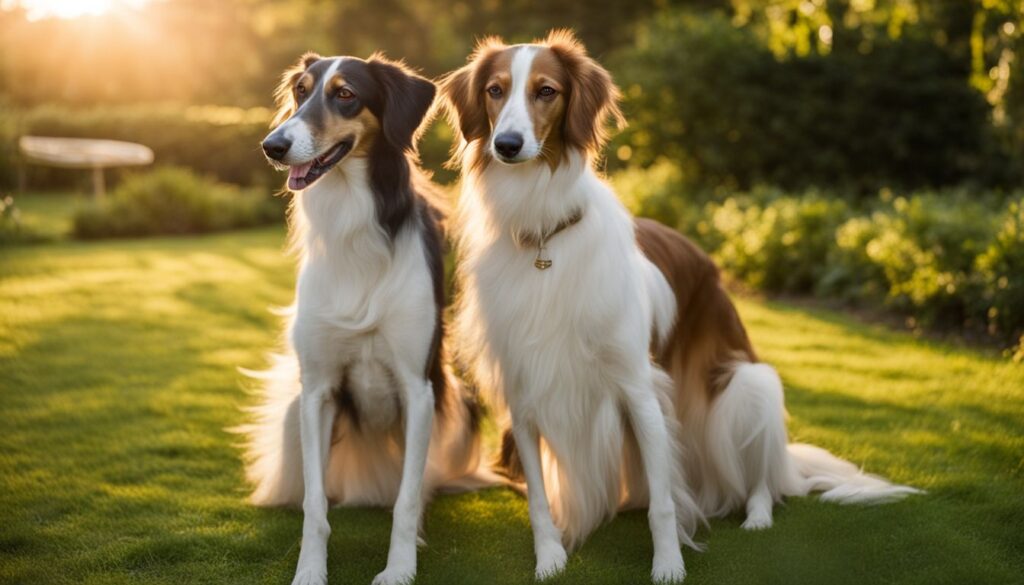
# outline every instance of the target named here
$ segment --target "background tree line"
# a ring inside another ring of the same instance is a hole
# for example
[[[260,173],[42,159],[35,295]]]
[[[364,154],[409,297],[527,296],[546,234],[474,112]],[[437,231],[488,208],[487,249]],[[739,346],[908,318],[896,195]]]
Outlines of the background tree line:
[[[251,193],[278,191],[283,179],[263,162],[258,145],[270,121],[270,94],[282,70],[305,51],[366,56],[379,49],[435,77],[462,65],[477,38],[494,34],[514,43],[528,41],[555,27],[572,27],[623,88],[629,128],[614,138],[603,164],[633,212],[658,218],[699,240],[734,278],[766,291],[808,294],[897,310],[915,326],[934,325],[1020,347],[1024,328],[1024,41],[1021,19],[1024,0],[639,0],[590,4],[573,0],[485,0],[481,2],[437,0],[156,0],[142,8],[93,18],[29,21],[17,9],[0,10],[0,189],[15,187],[18,164],[15,139],[23,134],[124,139],[151,145],[159,163],[187,168],[127,182],[120,199],[103,209],[80,213],[79,236],[88,238],[221,229],[280,217],[280,205],[260,205]],[[420,145],[424,164],[443,183],[455,177],[442,167],[453,137],[448,127],[437,121]],[[27,177],[32,188],[66,187],[84,179],[77,173],[29,166]],[[220,183],[244,187],[245,198]]]
[[[767,183],[790,187],[819,185],[869,194],[882,186],[917,187],[970,183],[1011,188],[1024,177],[1024,91],[1020,0],[641,0],[590,5],[575,0],[454,2],[442,0],[219,0],[168,0],[155,2],[140,11],[88,19],[27,21],[18,10],[0,11],[0,100],[17,110],[50,103],[72,108],[141,104],[211,104],[235,107],[266,106],[279,72],[305,50],[362,55],[381,49],[435,77],[462,64],[477,37],[493,34],[524,42],[556,26],[572,26],[625,89],[631,129],[616,141],[610,166],[649,165],[662,156],[682,164],[689,180],[732,188]],[[37,120],[44,128],[58,130],[59,120]],[[436,145],[428,145],[428,162],[434,163]]]

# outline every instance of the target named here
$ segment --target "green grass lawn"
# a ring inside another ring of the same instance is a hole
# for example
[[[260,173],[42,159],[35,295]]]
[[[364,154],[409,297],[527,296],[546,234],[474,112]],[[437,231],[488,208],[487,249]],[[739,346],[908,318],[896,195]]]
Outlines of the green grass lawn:
[[[249,507],[235,438],[223,430],[243,420],[240,408],[250,402],[236,366],[260,367],[280,332],[267,307],[289,303],[294,269],[282,252],[283,232],[272,229],[204,237],[81,244],[72,242],[0,250],[0,583],[247,583],[289,583],[299,550],[301,513]],[[776,510],[776,527],[757,534],[740,530],[741,516],[715,521],[699,534],[708,552],[684,551],[691,584],[798,583],[1024,583],[1024,368],[977,352],[921,342],[909,336],[859,324],[837,313],[744,299],[739,305],[762,357],[778,366],[786,383],[794,438],[820,444],[876,472],[929,490],[929,494],[884,507],[842,507],[799,498]],[[502,488],[475,494],[438,497],[429,509],[418,584],[531,583],[533,558],[525,500]],[[567,572],[554,583],[646,583],[652,554],[645,513],[633,511],[600,529],[570,561]],[[330,582],[368,584],[386,561],[391,514],[380,509],[340,509],[331,511]]]

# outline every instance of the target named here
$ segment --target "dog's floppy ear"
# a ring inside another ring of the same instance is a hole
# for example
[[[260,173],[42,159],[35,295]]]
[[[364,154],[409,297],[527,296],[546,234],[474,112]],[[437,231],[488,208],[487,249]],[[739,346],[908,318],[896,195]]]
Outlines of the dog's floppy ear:
[[[550,31],[544,42],[557,56],[569,74],[570,86],[563,130],[563,135],[567,144],[593,152],[600,150],[608,139],[606,123],[609,119],[615,122],[617,129],[625,127],[625,119],[619,106],[620,92],[612,80],[610,73],[588,56],[584,47],[568,29]]]
[[[272,119],[271,127],[276,127],[289,118],[295,112],[294,86],[303,73],[311,66],[323,57],[313,52],[308,52],[301,56],[297,63],[284,71],[281,80],[274,93],[275,102],[277,109]]]
[[[379,55],[373,55],[368,62],[371,73],[383,90],[382,109],[379,115],[385,140],[400,151],[414,150],[414,142],[417,135],[417,131],[433,102],[436,91],[434,84],[430,81],[413,73],[401,63],[387,60]]]
[[[440,90],[442,98],[442,106],[445,111],[447,120],[453,129],[458,129],[466,141],[471,141],[485,135],[487,130],[487,121],[485,112],[473,90],[472,80],[476,65],[472,63],[445,75],[440,81]]]
[[[467,143],[486,137],[489,131],[489,122],[483,102],[483,91],[481,87],[481,63],[474,61],[444,76],[440,82],[440,89],[443,100],[442,105],[446,113],[446,117],[452,128],[458,130]]]
[[[490,126],[483,100],[484,85],[490,74],[490,66],[494,58],[507,47],[500,38],[491,36],[481,39],[468,59],[467,65],[442,77],[439,84],[443,107],[450,125],[461,132],[464,140],[468,143],[488,136]]]
[[[490,124],[484,103],[484,86],[489,78],[493,61],[507,47],[500,38],[491,36],[479,41],[465,66],[442,77],[439,83],[441,98],[439,106],[445,112],[447,121],[451,127],[462,135],[462,139],[453,145],[448,167],[457,168],[469,145],[475,141],[487,138],[490,131]]]

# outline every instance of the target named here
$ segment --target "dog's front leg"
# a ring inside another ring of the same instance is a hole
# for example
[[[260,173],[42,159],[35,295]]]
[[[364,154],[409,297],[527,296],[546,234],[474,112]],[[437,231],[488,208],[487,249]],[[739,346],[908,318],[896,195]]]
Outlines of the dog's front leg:
[[[641,375],[633,382],[626,385],[625,392],[627,406],[642,458],[649,487],[650,500],[649,509],[649,521],[654,547],[652,578],[656,583],[679,583],[685,578],[685,568],[680,548],[675,507],[672,496],[671,457],[672,452],[669,435],[662,411],[651,383],[651,375]]]
[[[560,532],[553,523],[545,490],[539,446],[539,437],[535,428],[520,421],[513,415],[512,430],[527,484],[528,508],[534,539],[536,562],[535,577],[540,581],[564,571],[567,559],[567,555],[561,540]]]
[[[327,500],[324,487],[324,472],[328,457],[336,405],[331,398],[330,384],[304,383],[300,401],[300,426],[304,487],[303,511],[304,515],[301,549],[293,585],[327,585],[327,543],[330,531],[327,515]]]
[[[405,401],[405,447],[401,482],[393,513],[393,524],[387,566],[373,581],[373,585],[397,585],[411,582],[415,576],[417,568],[417,538],[423,506],[423,479],[431,434],[434,408],[434,398],[431,383],[408,371],[402,376]]]

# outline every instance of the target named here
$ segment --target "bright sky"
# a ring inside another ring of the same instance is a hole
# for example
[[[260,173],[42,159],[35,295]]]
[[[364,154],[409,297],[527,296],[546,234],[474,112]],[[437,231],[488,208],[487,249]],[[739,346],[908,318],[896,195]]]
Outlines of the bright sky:
[[[19,6],[27,11],[27,18],[31,20],[54,17],[61,18],[73,18],[88,15],[98,15],[115,10],[127,8],[140,8],[151,0],[0,0],[0,9],[9,10]]]

